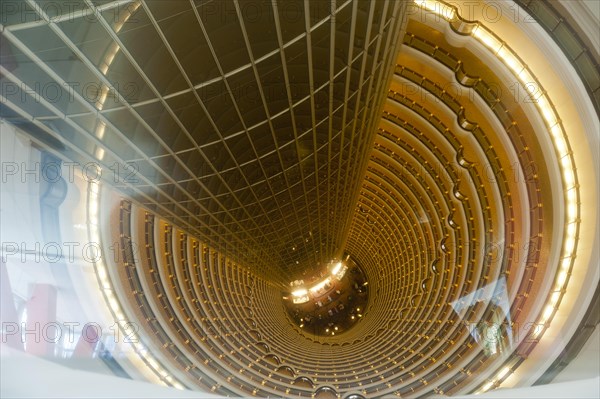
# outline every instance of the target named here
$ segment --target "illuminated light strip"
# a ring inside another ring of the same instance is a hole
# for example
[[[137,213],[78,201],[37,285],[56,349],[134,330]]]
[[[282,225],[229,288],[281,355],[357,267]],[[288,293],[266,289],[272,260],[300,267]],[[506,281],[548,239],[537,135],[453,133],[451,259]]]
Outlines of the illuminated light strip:
[[[164,368],[158,362],[141,342],[140,336],[134,331],[131,331],[131,322],[126,318],[114,291],[108,275],[107,268],[102,256],[96,256],[92,261],[98,278],[99,288],[112,315],[115,319],[123,335],[128,337],[127,343],[133,348],[135,352],[145,364],[149,367],[151,371],[159,377],[162,384],[166,386],[171,386],[177,389],[183,390],[186,388],[179,382],[174,380],[173,376]],[[87,206],[88,214],[88,231],[91,242],[100,244],[99,208],[100,184],[96,181],[90,181],[88,185],[88,202]]]
[[[310,288],[309,290],[314,293],[321,289],[326,285],[330,283],[330,278],[328,277],[319,283]]]
[[[180,382],[176,381],[170,373],[164,368],[158,362],[141,342],[139,335],[132,331],[127,331],[130,327],[130,322],[125,317],[123,311],[115,294],[107,272],[107,268],[100,255],[93,260],[100,288],[106,304],[115,318],[123,335],[128,337],[129,343],[142,361],[152,372],[160,378],[160,383],[166,386],[171,386],[180,390],[186,389]],[[95,181],[90,181],[88,188],[88,230],[91,241],[100,244],[99,211],[99,200],[100,184]],[[114,43],[106,53],[100,68],[102,74],[106,75],[120,50],[118,44]],[[114,29],[117,34],[124,25],[140,6],[141,2],[135,1],[131,9],[127,8],[121,20],[116,23]],[[99,98],[96,104],[97,109],[101,111],[108,96],[109,86],[102,85]],[[100,140],[104,137],[106,125],[101,120],[96,125],[95,134]],[[104,148],[97,147],[95,154],[98,159],[102,160],[104,156]]]
[[[567,136],[562,126],[558,115],[545,91],[531,72],[507,44],[502,42],[488,29],[477,20],[475,28],[471,32],[471,36],[481,43],[509,69],[531,96],[539,113],[542,117],[547,128],[559,163],[566,203],[566,220],[560,259],[560,265],[556,276],[552,295],[537,322],[545,327],[534,331],[534,338],[541,337],[558,311],[558,306],[566,290],[568,279],[573,263],[579,225],[579,195],[576,179],[575,167],[569,148]],[[415,4],[423,9],[433,13],[449,22],[459,17],[454,6],[435,0],[414,0]],[[485,392],[503,379],[508,373],[514,371],[505,366],[494,378],[483,385],[477,393]]]
[[[437,15],[442,17],[447,20],[452,20],[455,18],[456,14],[454,7],[453,7],[441,2],[433,0],[414,0],[414,3],[423,9],[431,12]]]
[[[308,291],[305,289],[299,289],[297,290],[292,292],[292,295],[296,297],[301,297],[307,295]]]
[[[332,270],[331,273],[332,275],[336,275],[340,270],[342,267],[342,263],[340,262],[338,262]]]
[[[473,393],[476,395],[487,392],[491,388],[502,382],[502,380],[514,371],[515,365],[512,366],[506,365],[499,371],[493,379],[487,381],[477,390]]]
[[[308,289],[302,288],[296,290],[291,293],[293,297],[303,297],[307,295],[309,291],[313,293],[317,292],[320,289],[331,282],[331,278],[328,277]],[[337,275],[343,265],[342,262],[337,262],[330,274],[333,276]]]

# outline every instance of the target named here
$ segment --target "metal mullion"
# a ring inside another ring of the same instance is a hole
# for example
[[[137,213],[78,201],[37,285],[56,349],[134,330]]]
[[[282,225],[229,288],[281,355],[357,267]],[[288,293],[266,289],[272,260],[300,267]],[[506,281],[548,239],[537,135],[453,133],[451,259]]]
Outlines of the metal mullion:
[[[56,118],[64,120],[71,125],[79,132],[86,137],[94,140],[97,146],[104,148],[110,152],[117,159],[125,163],[125,161],[118,156],[109,148],[104,146],[102,142],[94,135],[91,135],[60,110],[46,101],[46,99],[40,96],[40,100],[44,103],[47,108],[55,112]],[[66,82],[44,63],[15,37],[9,32],[5,32],[6,36],[14,45],[20,49],[42,69],[58,82],[65,84]],[[5,76],[9,77],[12,81],[21,83],[21,87],[29,87],[16,76],[2,66],[0,66],[0,70]],[[81,99],[77,93],[72,94],[80,103],[89,108],[93,109],[92,105]],[[114,129],[113,125],[108,121],[98,116],[106,125]],[[140,151],[141,156],[151,163],[151,161]],[[40,119],[30,116],[31,121],[35,121]],[[7,100],[4,102],[14,104]],[[24,110],[21,112],[27,114]]]
[[[146,75],[113,30],[111,29],[106,20],[103,18],[98,20],[103,24],[106,31],[119,46],[121,51],[126,55],[129,60],[148,86],[155,94],[157,98],[177,123],[178,125],[190,140],[195,143],[195,141],[185,127],[181,123],[163,97]],[[169,146],[167,146],[156,132],[148,125],[138,115],[138,119],[167,150],[190,175],[194,177],[197,183],[206,190],[205,185],[200,181],[172,150]],[[224,207],[208,189],[207,191],[212,199],[216,201],[226,213],[228,209]],[[182,190],[197,204],[200,205],[186,190]],[[86,0],[90,7],[94,7],[90,0]],[[134,109],[131,105],[127,103],[130,110],[133,111]],[[174,183],[178,186],[180,184]],[[218,223],[220,221],[215,219]]]
[[[316,127],[314,79],[312,45],[312,37],[310,29],[310,5],[308,0],[304,0],[305,11],[305,28],[307,32],[307,36],[306,40],[309,80],[311,110],[311,120],[313,135],[313,152],[315,176],[315,182],[317,205],[317,220],[320,232],[322,227],[321,222],[321,212],[319,191],[318,160],[317,144],[316,133],[317,135]],[[311,243],[313,250],[312,252],[315,253],[314,239]],[[313,254],[315,263],[319,260]],[[284,69],[286,72],[286,80],[287,78],[287,71],[285,67]],[[312,218],[309,215],[309,224]],[[331,13],[328,19],[331,20]],[[332,86],[332,81],[328,83]],[[307,211],[309,209],[307,201]],[[312,225],[309,230],[312,231]],[[304,184],[304,176],[303,178],[303,186]]]
[[[197,9],[193,3],[193,0],[190,0],[193,9],[198,22],[207,42],[209,48],[219,71],[222,76],[226,76],[219,62],[209,37]],[[257,87],[260,93],[263,105],[274,143],[276,143],[276,149],[278,150],[277,146],[277,142],[266,102],[262,89],[254,61],[251,58],[251,64],[257,83]],[[264,180],[268,186],[272,197],[277,206],[277,210],[281,210],[281,205],[277,202],[275,192],[270,182],[260,158],[257,156],[258,163],[265,178]],[[284,169],[281,157],[278,151],[278,156],[281,168],[283,173]],[[257,153],[253,141],[248,138],[256,155]],[[270,218],[268,218],[269,222],[269,227],[274,230],[273,225]],[[232,94],[227,81],[225,80],[229,93]],[[287,178],[284,173],[284,178],[288,185]],[[233,103],[235,104],[235,99],[233,99]],[[284,214],[280,212],[283,218]]]
[[[329,76],[330,84],[329,91],[328,122],[328,141],[327,184],[326,215],[327,219],[330,213],[331,205],[331,170],[332,148],[331,144],[333,139],[333,116],[334,112],[333,107],[334,85],[335,79],[334,71],[335,67],[335,45],[337,20],[337,16],[339,9],[336,8],[336,0],[331,0],[330,5],[332,22],[330,25],[330,46],[329,50],[330,54],[329,65]],[[322,243],[321,235],[318,240]],[[326,223],[328,219],[322,222]]]
[[[389,52],[390,46],[392,40],[392,33],[387,35],[384,46],[383,45],[384,50],[388,55],[388,57],[384,58],[384,65],[387,63],[388,67],[380,69],[378,79],[379,83],[384,78],[388,83],[392,76],[393,75],[389,72],[396,63],[386,59],[397,56],[397,51]],[[381,42],[381,36],[385,28],[389,23],[390,27],[390,31],[393,32],[397,30],[394,26],[401,26],[403,19],[394,17],[386,24],[380,25],[379,36],[377,45],[379,49]],[[362,176],[364,176],[369,161],[365,161],[361,168],[362,172]],[[397,40],[392,46],[396,51],[400,45]],[[396,9],[392,10],[393,14],[398,14],[398,9],[399,5],[395,4]],[[385,97],[381,96],[382,99],[379,108],[383,107],[383,102],[385,101]],[[357,190],[355,204],[358,200],[359,196],[359,190]],[[345,233],[344,242],[346,242],[348,238],[348,233]],[[388,6],[389,2],[386,2],[386,11]],[[376,121],[372,121],[371,124],[375,125]],[[392,23],[394,18],[396,24]],[[375,68],[375,63],[372,67]],[[388,85],[384,87],[389,87],[389,82]],[[382,91],[386,89],[381,89]]]
[[[256,66],[256,62],[253,57],[246,32],[244,27],[240,24],[241,29],[243,34],[246,46],[257,85],[258,91],[259,91],[267,120],[271,133],[272,138],[276,148],[277,154],[282,171],[281,174],[284,178],[286,187],[290,185],[286,174],[285,173],[286,169],[283,162],[279,145],[276,139],[274,129],[271,120],[277,116],[289,112],[293,114],[292,108],[288,108],[275,115],[271,115],[267,105],[260,78]],[[276,194],[269,181],[268,177],[265,172],[266,180],[271,190],[273,200],[274,200],[277,205],[278,210],[282,209],[276,198]],[[293,198],[288,190],[288,194],[290,198],[290,204],[292,205],[296,219],[296,224],[300,227],[299,221]],[[274,19],[277,12],[276,4],[272,2],[274,13]],[[235,2],[237,12],[239,13],[239,5]],[[301,35],[293,41],[301,40],[302,35]],[[280,211],[284,220],[286,216]],[[275,230],[271,222],[271,228],[274,232]],[[284,50],[280,45],[280,53]],[[264,174],[264,169],[261,162],[261,167]],[[242,20],[238,17],[240,21]]]
[[[342,165],[344,144],[347,110],[347,103],[351,73],[351,69],[353,49],[353,40],[356,28],[357,2],[353,2],[351,30],[349,35],[350,39],[348,43],[348,48],[347,65],[345,86],[344,95],[344,103],[342,117],[342,133],[340,147],[340,155],[338,163],[335,192],[335,198],[339,198],[339,184]],[[339,218],[337,207],[334,207],[334,219]],[[333,242],[331,242],[332,247],[328,248],[329,253],[333,253]]]
[[[370,75],[373,79],[377,63],[376,64],[377,56],[380,52],[381,41],[384,29],[387,24],[384,24],[382,19],[377,37],[376,50]],[[371,12],[366,37],[363,57],[363,69],[364,67],[364,63],[368,54],[368,47],[370,43],[370,34],[372,26],[372,10]],[[360,164],[359,168],[360,174],[357,178],[356,182],[359,182],[364,179],[367,164],[370,157],[367,156]],[[350,230],[350,225],[349,224],[342,233],[341,241],[344,246],[347,241]],[[355,205],[358,201],[360,190],[360,185],[357,185],[355,192],[351,195],[355,198],[350,203],[350,205]],[[386,42],[384,46],[384,50],[389,50],[389,44],[392,33],[389,33],[386,38]],[[376,119],[375,110],[372,110],[373,115],[371,115],[372,118],[371,125],[375,124],[378,119]],[[381,15],[386,15],[389,4],[387,0]],[[377,86],[374,81],[368,88],[367,97],[368,98],[372,88]],[[381,82],[383,70],[385,68],[381,68],[377,82]],[[366,119],[363,118],[361,125],[361,131],[363,131],[365,127]],[[389,57],[384,57],[384,62],[387,58]],[[380,93],[384,90],[380,88]],[[374,126],[369,126],[372,130]],[[374,139],[376,135],[375,133],[373,139]]]
[[[300,151],[298,140],[298,134],[295,122],[294,106],[290,90],[291,85],[287,68],[287,64],[285,61],[285,45],[283,41],[277,5],[273,2],[273,14],[277,36],[278,43],[280,50],[280,55],[286,90],[292,122],[298,161],[298,167],[300,172],[304,195],[306,209],[309,210],[309,205],[306,196],[306,189],[304,173],[301,166]],[[312,100],[313,85],[312,74],[312,63],[310,60],[310,53],[309,56],[309,66],[308,66],[310,81],[310,95]],[[307,42],[310,42],[310,24],[306,24],[306,34]],[[300,230],[304,227],[299,224],[299,220],[296,214],[296,217]],[[312,225],[309,218],[309,231],[312,231]],[[308,18],[308,11],[305,11],[305,17]],[[305,10],[309,9],[305,4]],[[314,136],[314,128],[313,130],[313,138]],[[292,198],[291,191],[290,193],[289,193]],[[302,100],[297,103],[303,102]]]
[[[46,64],[44,63],[26,46],[10,32],[4,32],[5,36],[39,66],[44,71],[57,82],[60,82],[66,86],[66,82]],[[101,120],[106,125],[111,127],[114,131],[119,133],[121,138],[128,143],[130,147],[137,150],[143,157],[147,156],[125,136],[109,121],[88,102],[81,99],[79,94],[73,93],[80,103],[91,110],[90,114],[96,114],[97,118]],[[69,41],[64,44],[72,43],[70,48],[77,53],[83,62],[93,71],[95,69],[89,60],[83,56],[73,43]],[[160,168],[156,167],[156,165],[150,158],[146,158],[148,162],[168,180],[177,185],[178,185],[170,176]],[[100,75],[100,79],[108,88],[113,87],[104,75]],[[180,208],[200,222],[200,220],[186,209],[178,205]],[[121,101],[126,102],[116,90],[115,92]],[[95,139],[95,136],[86,131],[86,137],[91,137]],[[58,28],[54,28],[59,30],[61,38],[64,40],[64,33]],[[70,117],[65,114],[65,120],[72,121]],[[102,143],[96,144],[102,148],[106,147]],[[38,7],[35,7],[36,11],[41,12]],[[52,22],[48,22],[49,26],[52,26]],[[203,209],[205,208],[200,204],[198,204]],[[63,114],[61,110],[58,114]],[[79,130],[79,125],[75,124]],[[152,185],[154,187],[158,188],[158,186]],[[141,123],[145,123],[142,119]],[[158,190],[162,193],[164,191]]]
[[[79,148],[74,145],[68,140],[41,122],[36,118],[20,108],[19,106],[13,103],[2,95],[0,95],[0,99],[4,104],[9,104],[11,109],[16,112],[59,141],[67,147],[79,154],[84,158],[93,161],[98,161]],[[124,182],[127,186],[138,193],[145,198],[156,205],[167,213],[171,212],[162,205],[154,200],[134,185],[125,181]],[[64,120],[87,137],[88,132],[71,120],[65,117]],[[158,189],[152,182],[143,176],[140,176],[141,179],[147,182],[149,186],[155,187],[157,191],[162,192],[162,190]],[[105,149],[116,159],[124,163],[126,162],[109,149]],[[5,75],[10,77],[10,74],[2,67],[0,67],[0,71]],[[102,146],[98,138],[93,137],[98,146]],[[55,152],[59,157],[64,158],[64,155],[59,152]],[[173,215],[175,219],[181,219],[177,216]],[[172,199],[168,195],[164,194],[167,198]],[[56,150],[49,150],[54,153]],[[37,141],[34,137],[32,140]],[[41,99],[45,102],[47,100]]]
[[[176,56],[172,48],[168,42],[156,20],[148,8],[144,0],[142,4],[154,27],[170,54],[173,60],[177,65],[181,73],[203,110],[208,116],[208,113],[202,101],[199,97],[197,91],[193,89],[193,85],[180,62]],[[250,215],[245,206],[241,202],[233,190],[229,186],[224,179],[208,160],[204,154],[204,152],[199,149],[199,145],[194,138],[190,134],[190,138],[204,159],[211,167],[235,199],[238,204],[256,227],[259,227],[254,218]],[[225,146],[229,154],[234,161],[237,171],[240,167],[237,161],[227,146],[226,144]],[[246,132],[247,130],[238,108],[234,100],[234,105]],[[256,200],[265,214],[266,212],[258,200],[255,192],[251,189],[252,192]],[[247,186],[250,187],[249,182],[244,174],[242,174]],[[224,78],[225,83],[227,86],[229,94],[231,95],[231,91],[227,82]],[[224,144],[224,140],[217,128],[217,133],[221,139]],[[179,120],[175,115],[172,116],[176,119]],[[184,125],[180,122],[182,127]],[[189,173],[193,176],[195,174]],[[226,213],[231,216],[229,212]],[[233,101],[233,96],[231,96]]]
[[[88,7],[86,10],[80,10],[73,12],[68,12],[52,18],[52,22],[57,23],[65,21],[73,22],[73,19],[95,14],[93,10]],[[33,28],[47,24],[47,20],[41,19],[37,21],[25,22],[7,26],[2,26],[2,30],[14,32],[21,30]],[[98,6],[97,9],[102,12],[108,10],[118,7],[122,5],[132,3],[132,0],[117,0]]]
[[[166,100],[191,92],[194,90],[198,90],[220,81],[224,81],[225,79],[251,67],[251,64],[247,64],[232,71],[226,72],[221,76],[204,81],[195,85],[190,89],[185,89],[162,95],[162,98]],[[142,105],[146,105],[161,101],[157,98],[150,99],[138,102],[132,105],[134,108]],[[277,53],[280,49],[274,50],[266,54],[255,60],[255,63],[259,63],[267,59]],[[297,41],[305,35],[304,33],[286,44],[285,47],[288,47]],[[124,106],[120,107],[116,107],[104,111],[120,110],[126,107]],[[266,122],[261,122],[249,127],[250,129]],[[314,26],[314,28],[320,25],[320,23]],[[210,144],[217,142],[217,141],[207,143]],[[8,30],[9,26],[4,28]],[[241,131],[235,134],[243,133]],[[0,23],[0,31],[2,26]],[[100,10],[100,7],[96,8]],[[203,145],[199,147],[205,146]]]
[[[363,49],[361,70],[359,80],[358,91],[356,92],[357,100],[352,124],[353,124],[352,130],[353,134],[350,143],[350,148],[348,152],[351,155],[354,143],[355,132],[360,105],[360,98],[362,93],[363,81],[365,73],[365,69],[368,52],[370,34],[371,32],[373,15],[375,6],[375,2],[370,2],[370,11],[368,19],[367,29],[365,35],[365,41]],[[337,239],[340,243],[344,242],[345,230],[349,228],[349,223],[348,226],[340,226],[341,231],[339,231]],[[343,186],[345,192],[348,188],[348,180],[349,172],[351,168],[347,166],[345,173]],[[357,153],[362,149],[360,144],[357,144]],[[372,82],[367,93],[369,93],[374,82]],[[351,194],[350,201],[354,195],[355,196],[356,189],[355,192]],[[352,183],[357,183],[356,174],[354,180]],[[348,211],[348,218],[350,215],[351,209]],[[363,116],[369,116],[365,115],[366,111],[363,111]],[[362,126],[364,126],[364,117],[363,119]],[[363,141],[359,138],[359,143]],[[353,69],[349,65],[350,70]],[[375,57],[373,63],[375,64]]]
[[[309,206],[306,194],[306,187],[304,173],[301,166],[300,151],[298,140],[298,134],[295,122],[294,106],[290,90],[291,86],[286,62],[285,61],[285,46],[282,35],[277,4],[273,1],[272,5],[274,21],[277,35],[277,39],[280,50],[280,55],[286,90],[290,113],[292,119],[293,131],[295,139],[296,152],[298,161],[297,165],[300,171],[305,203],[305,209],[308,210]],[[301,224],[297,213],[295,207],[292,195],[288,185],[288,193],[292,201],[296,218],[296,222],[300,230],[304,228]],[[309,57],[310,94],[312,103],[313,82],[312,79],[312,64]],[[309,23],[306,27],[306,32],[307,42],[309,42],[310,34],[310,26]],[[312,224],[309,217],[309,231],[313,230]],[[308,12],[305,11],[306,18],[308,18]],[[313,138],[315,133],[313,128]],[[305,100],[302,100],[297,103],[300,103]]]
[[[176,117],[171,109],[156,88],[145,74],[113,30],[109,26],[107,21],[103,17],[98,19],[112,39],[119,45],[120,49],[126,56],[148,86],[155,94],[164,107],[178,124],[184,133],[192,140],[191,136],[187,130]],[[208,192],[210,197],[230,216],[228,211],[206,187],[189,169],[173,151],[169,146],[165,145],[163,140],[160,137],[136,112],[132,112],[142,124],[155,137],[158,142],[162,144],[169,153],[189,174],[195,178],[196,182]],[[173,179],[167,174],[168,179],[175,185],[182,189],[183,193],[202,209],[206,210],[188,191],[181,188],[180,184]],[[60,28],[56,27],[59,31],[61,37],[66,44],[70,43],[73,48],[82,59],[90,63],[70,40],[64,34]],[[217,219],[213,217],[211,213],[205,212],[227,231],[232,233],[226,226]],[[95,9],[95,5],[91,4],[91,0],[86,0],[91,9]],[[102,76],[102,79],[105,80],[108,87],[112,87],[112,84]],[[130,110],[134,110],[129,103],[124,100]],[[92,66],[91,70],[97,72],[96,68]],[[54,26],[50,21],[49,26]],[[253,241],[255,237],[250,237]],[[209,115],[209,119],[212,121]]]
[[[256,69],[256,62],[251,48],[250,43],[240,10],[238,1],[235,0],[234,3],[240,26],[256,80],[262,97],[264,96],[260,85],[260,82],[258,72]],[[289,110],[292,120],[292,125],[294,133],[297,154],[299,158],[299,151],[297,139],[298,138],[293,109],[293,103],[292,105],[289,89],[287,91],[288,94]],[[286,64],[283,61],[283,52],[279,51],[281,55],[285,81],[287,85],[289,82],[287,74]],[[289,187],[289,183],[285,174],[285,170],[282,163],[282,168],[287,185],[285,186]],[[294,212],[298,226],[301,228],[303,227],[299,224],[296,211],[294,207]],[[292,232],[286,224],[286,229],[291,237]],[[265,100],[264,102],[266,115],[269,115]],[[278,24],[278,19],[274,17],[276,28]],[[280,43],[279,41],[280,49],[282,49],[281,41]],[[298,157],[298,167],[300,164],[300,160]],[[304,180],[302,177],[303,186],[304,188]],[[272,133],[273,131],[272,126],[270,126]],[[280,212],[283,218],[285,216]],[[302,175],[302,171],[300,167],[300,171]],[[305,187],[303,192],[306,192]],[[290,198],[293,198],[290,193]],[[269,125],[270,123],[270,117],[269,119]]]

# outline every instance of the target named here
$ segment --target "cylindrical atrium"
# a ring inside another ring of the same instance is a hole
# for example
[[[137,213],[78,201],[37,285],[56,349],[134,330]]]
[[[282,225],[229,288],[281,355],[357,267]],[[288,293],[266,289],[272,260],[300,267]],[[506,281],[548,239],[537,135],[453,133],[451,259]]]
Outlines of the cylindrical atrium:
[[[36,396],[35,388],[21,386],[19,370],[48,370],[58,377],[89,370],[97,375],[102,396],[146,396],[142,380],[163,387],[158,396],[348,398],[456,396],[502,389],[512,398],[547,384],[574,384],[548,390],[580,396],[598,381],[600,218],[598,208],[600,105],[600,4],[586,1],[486,1],[382,0],[280,1],[118,0],[73,2],[29,0],[3,3],[1,20],[2,206],[2,358],[3,378],[12,381],[3,396]],[[93,395],[87,385],[73,395]]]

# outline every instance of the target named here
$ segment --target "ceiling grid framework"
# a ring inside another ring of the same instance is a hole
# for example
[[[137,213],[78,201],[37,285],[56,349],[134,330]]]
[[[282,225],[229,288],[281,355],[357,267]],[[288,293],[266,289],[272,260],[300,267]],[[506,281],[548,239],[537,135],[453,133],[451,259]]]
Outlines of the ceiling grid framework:
[[[108,303],[120,325],[130,319],[142,327],[136,352],[164,384],[232,396],[284,397],[416,397],[486,391],[509,381],[542,343],[561,302],[570,303],[568,283],[584,275],[576,267],[580,224],[593,223],[580,217],[583,205],[579,175],[587,175],[579,145],[569,143],[571,121],[564,104],[553,105],[556,87],[545,90],[518,54],[485,26],[485,19],[464,20],[457,7],[434,1],[254,1],[84,1],[81,11],[55,16],[42,0],[23,3],[39,20],[4,19],[1,81],[29,89],[2,95],[3,118],[36,127],[35,138],[72,161],[99,163],[111,178],[90,187],[90,204],[99,209],[99,223],[90,222],[90,236],[103,242],[119,241],[124,256],[95,266]],[[368,278],[369,303],[356,327],[334,337],[315,335],[293,323],[282,302],[292,280],[309,278],[346,253],[360,264]],[[70,94],[71,101],[53,101],[35,92],[40,78],[64,88],[74,80],[98,88],[94,96],[83,90]],[[507,41],[520,37],[505,16]],[[594,79],[585,75],[586,91],[594,93]],[[480,337],[491,330],[497,339],[491,343]]]
[[[63,88],[68,81],[88,79],[109,92],[92,112],[83,92],[76,101],[55,104],[56,115],[38,121],[88,154],[81,158],[94,159],[108,170],[115,164],[124,165],[116,183],[147,207],[172,215],[174,221],[211,240],[215,246],[286,284],[300,268],[312,270],[341,254],[344,229],[338,223],[345,220],[362,167],[373,137],[372,128],[387,81],[392,58],[399,41],[402,2],[377,2],[371,5],[349,1],[278,4],[274,2],[258,2],[255,9],[236,2],[198,3],[179,1],[167,5],[163,2],[132,2],[113,5],[86,2],[90,16],[63,20],[47,14],[44,5],[32,1],[26,4],[49,24],[38,24],[30,31],[27,24],[6,25],[8,41],[17,46],[9,53],[19,67],[7,73],[16,81],[34,87],[37,65],[48,64]],[[50,36],[56,44],[45,51],[30,54],[32,33]],[[102,141],[87,137],[76,130],[93,130],[96,115],[103,122]],[[205,48],[210,55],[201,68],[190,64],[192,56]],[[52,60],[80,60],[79,66],[69,71],[54,66]],[[115,42],[117,50],[110,56],[97,58],[97,48]],[[184,36],[195,33],[199,44],[194,50],[186,47]],[[35,63],[17,64],[27,54],[36,58]],[[140,181],[127,187],[127,171]],[[41,113],[25,103],[22,113]],[[99,160],[96,151],[104,145],[109,148]],[[8,98],[20,109],[20,100]],[[156,46],[145,46],[150,39]],[[336,39],[328,41],[331,31]]]

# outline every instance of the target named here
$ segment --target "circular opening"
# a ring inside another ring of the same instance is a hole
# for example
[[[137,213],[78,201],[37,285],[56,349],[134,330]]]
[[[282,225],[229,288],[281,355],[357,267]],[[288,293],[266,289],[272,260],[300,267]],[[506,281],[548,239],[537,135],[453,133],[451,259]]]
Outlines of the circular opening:
[[[303,331],[313,335],[334,337],[345,333],[362,320],[367,308],[369,292],[368,281],[363,270],[350,256],[346,256],[343,261],[333,260],[322,270],[302,280],[296,280],[290,284],[290,291],[283,294],[283,300],[291,321]]]

